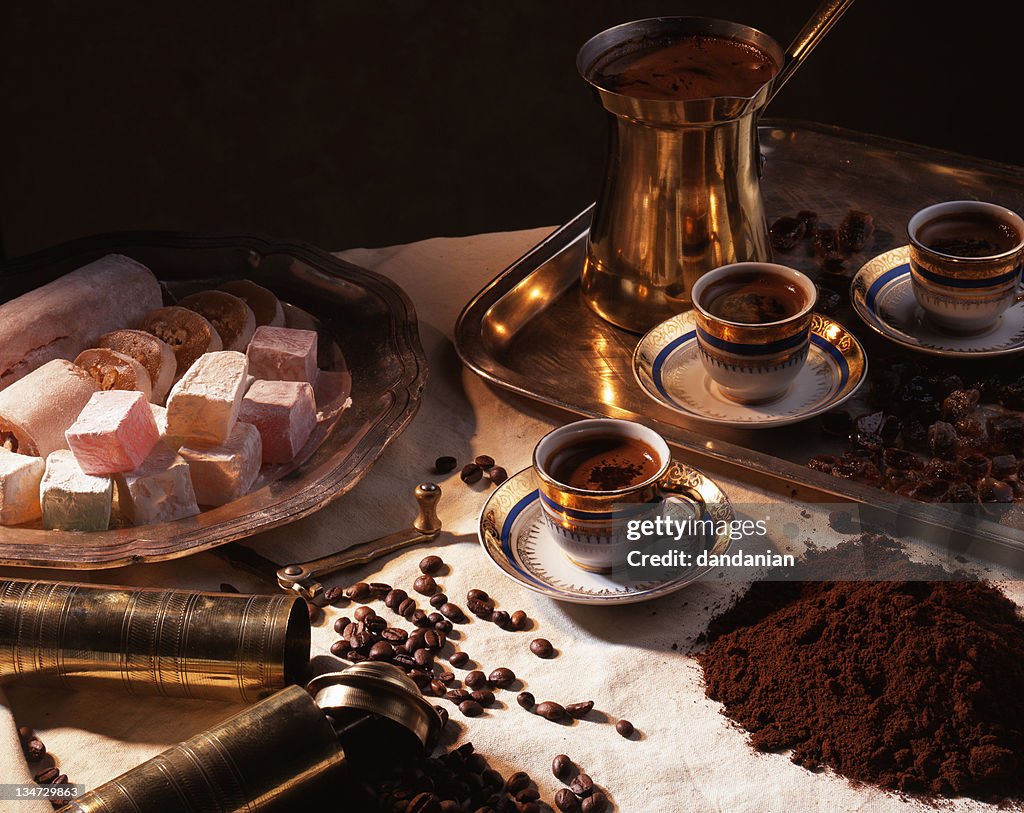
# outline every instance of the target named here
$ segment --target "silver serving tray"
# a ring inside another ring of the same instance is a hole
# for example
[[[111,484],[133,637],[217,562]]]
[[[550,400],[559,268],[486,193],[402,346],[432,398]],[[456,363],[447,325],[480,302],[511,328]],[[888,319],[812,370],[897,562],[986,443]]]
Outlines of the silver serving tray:
[[[631,361],[639,336],[612,326],[594,315],[580,296],[578,283],[592,211],[589,207],[502,272],[467,304],[456,325],[455,344],[466,366],[496,385],[576,415],[617,417],[642,421],[688,454],[681,459],[790,496],[817,502],[858,502],[897,520],[901,529],[919,531],[965,527],[963,513],[952,507],[919,503],[883,490],[812,470],[805,463],[815,454],[837,452],[836,442],[823,434],[814,420],[783,428],[755,430],[716,426],[692,420],[650,399],[635,381]],[[813,208],[822,220],[837,226],[850,207],[871,212],[876,226],[874,240],[848,262],[850,276],[871,257],[905,242],[904,224],[917,209],[936,201],[960,198],[990,199],[1019,210],[1024,208],[1024,170],[817,124],[766,120],[760,128],[760,143],[765,156],[763,190],[769,219]],[[1016,505],[1015,528],[986,510],[971,518],[967,537],[985,543],[984,558],[1017,566],[1024,562],[1024,506]],[[837,317],[863,343],[872,366],[877,355],[893,356],[893,346],[874,334],[849,311]],[[775,259],[818,277],[817,261],[808,252],[779,253]],[[858,406],[846,405],[854,415]]]
[[[151,267],[164,286],[168,301],[234,278],[248,278],[274,291],[285,304],[287,323],[319,331],[319,366],[330,373],[351,372],[353,405],[322,420],[296,465],[264,471],[255,491],[224,506],[203,511],[198,516],[173,522],[90,533],[47,531],[37,527],[0,527],[0,565],[95,569],[181,557],[291,522],[319,509],[360,481],[391,440],[401,433],[418,409],[428,367],[420,342],[415,311],[407,295],[392,281],[308,245],[246,236],[213,236],[159,232],[136,232],[96,236],[59,246],[0,265],[0,301],[5,301],[48,282],[108,252],[124,253]]]

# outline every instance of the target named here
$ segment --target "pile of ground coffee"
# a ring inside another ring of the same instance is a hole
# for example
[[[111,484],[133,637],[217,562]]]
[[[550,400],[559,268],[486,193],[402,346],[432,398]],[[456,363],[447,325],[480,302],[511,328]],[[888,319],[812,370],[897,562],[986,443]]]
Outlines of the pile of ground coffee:
[[[1024,800],[1024,623],[1014,604],[993,586],[973,580],[950,580],[943,571],[912,563],[897,544],[885,538],[867,535],[830,550],[809,552],[805,564],[820,575],[842,574],[844,561],[871,562],[876,578],[889,581],[759,582],[709,626],[707,648],[697,656],[704,672],[707,696],[724,704],[724,712],[750,733],[752,746],[761,751],[792,750],[792,761],[813,770],[827,766],[851,780],[926,798],[968,796],[985,801]],[[932,578],[941,573],[946,581],[916,580]]]

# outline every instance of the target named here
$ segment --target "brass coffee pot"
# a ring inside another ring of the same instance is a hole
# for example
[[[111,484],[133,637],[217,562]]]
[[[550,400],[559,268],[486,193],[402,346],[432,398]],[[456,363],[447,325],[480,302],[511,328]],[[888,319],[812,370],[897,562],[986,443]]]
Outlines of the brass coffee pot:
[[[690,289],[702,274],[726,263],[771,260],[771,251],[761,194],[757,122],[760,112],[853,0],[825,0],[785,53],[769,35],[741,24],[701,17],[667,17],[632,21],[603,31],[586,42],[578,52],[577,67],[610,115],[610,139],[603,184],[595,206],[581,283],[585,300],[604,319],[627,330],[642,332],[690,306]],[[773,60],[777,71],[751,97],[721,97],[682,101],[638,98],[602,86],[599,65],[610,55],[696,34],[725,37],[753,45]]]

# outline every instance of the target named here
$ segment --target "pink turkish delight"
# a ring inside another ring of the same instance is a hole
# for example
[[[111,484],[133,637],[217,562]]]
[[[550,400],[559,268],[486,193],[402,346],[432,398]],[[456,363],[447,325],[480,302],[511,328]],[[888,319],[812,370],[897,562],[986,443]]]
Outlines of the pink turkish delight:
[[[256,330],[247,347],[250,374],[257,379],[280,381],[298,381],[314,383],[318,374],[317,361],[317,336],[316,331],[281,327],[260,326]]]
[[[254,425],[259,431],[262,442],[262,458],[264,463],[288,463],[294,459],[308,439],[316,424],[316,411],[312,386],[305,382],[257,380],[253,383],[242,402],[239,420]]]
[[[94,393],[66,434],[68,444],[83,473],[100,476],[135,470],[147,457],[158,440],[159,434],[155,420],[145,395],[140,391],[111,390]]]

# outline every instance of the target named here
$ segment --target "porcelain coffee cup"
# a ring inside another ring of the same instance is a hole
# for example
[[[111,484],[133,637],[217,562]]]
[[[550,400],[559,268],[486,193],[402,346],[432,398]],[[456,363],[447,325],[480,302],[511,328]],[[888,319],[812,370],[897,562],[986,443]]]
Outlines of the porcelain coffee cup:
[[[929,321],[941,329],[960,334],[982,333],[992,328],[1006,309],[1022,299],[1019,287],[1024,253],[1024,221],[1017,213],[996,204],[979,201],[950,201],[922,208],[908,222],[907,231],[910,244],[910,275],[913,294]],[[998,244],[978,241],[969,251],[970,239],[950,240],[947,245],[939,245],[930,234],[942,229],[942,222],[956,222],[959,218],[961,232],[973,222],[978,224],[979,234],[991,228],[997,229]]]
[[[803,273],[779,264],[759,262],[742,262],[719,267],[701,276],[694,285],[692,291],[698,349],[706,371],[724,398],[744,404],[766,403],[783,397],[807,360],[810,343],[810,329],[817,293],[814,283]],[[725,318],[712,312],[712,303],[722,289],[732,282],[762,276],[778,280],[795,304],[786,314],[770,321],[748,322]]]
[[[624,562],[629,549],[625,539],[625,524],[636,511],[670,500],[674,517],[683,521],[703,518],[706,508],[703,498],[696,490],[668,478],[673,465],[669,446],[659,434],[639,423],[623,420],[602,418],[577,421],[555,429],[540,440],[534,449],[533,463],[537,478],[543,518],[560,548],[574,564],[588,571],[607,572]],[[558,456],[599,440],[608,438],[641,445],[650,451],[650,465],[644,477],[614,476],[601,487],[588,487],[565,482],[556,464]]]

